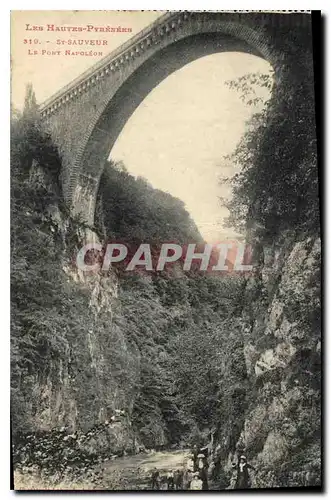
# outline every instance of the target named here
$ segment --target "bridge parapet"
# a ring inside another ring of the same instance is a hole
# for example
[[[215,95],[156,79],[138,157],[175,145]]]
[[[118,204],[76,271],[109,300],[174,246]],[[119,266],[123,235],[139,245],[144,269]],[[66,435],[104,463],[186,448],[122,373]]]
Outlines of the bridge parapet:
[[[284,12],[280,12],[276,14],[271,12],[249,11],[219,11],[215,12],[193,11],[177,11],[175,12],[168,12],[163,15],[146,28],[141,31],[71,82],[41,104],[40,109],[42,118],[46,118],[50,115],[57,111],[57,109],[86,92],[106,76],[117,71],[137,57],[139,57],[144,50],[153,44],[158,44],[160,40],[178,28],[181,24],[186,22],[191,18],[196,16],[202,21],[211,16],[219,15],[223,20],[255,25],[266,25],[270,27],[285,26],[294,26],[310,23],[310,17],[305,10],[294,15]]]
[[[179,24],[188,18],[189,13],[166,13],[153,23],[123,44],[79,76],[40,105],[41,116],[44,117],[50,114],[62,105],[73,99],[78,95],[86,91],[103,77],[118,70],[124,64],[129,61],[140,55],[142,51],[153,43],[157,43],[158,39],[172,29],[176,28],[175,21]]]

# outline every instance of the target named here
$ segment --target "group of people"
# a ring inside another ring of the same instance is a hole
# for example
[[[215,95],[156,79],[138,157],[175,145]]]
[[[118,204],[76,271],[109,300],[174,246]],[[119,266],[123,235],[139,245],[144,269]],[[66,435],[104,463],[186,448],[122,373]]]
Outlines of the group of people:
[[[155,468],[152,472],[151,481],[151,489],[156,490],[208,490],[209,486],[208,482],[210,467],[208,457],[208,448],[199,448],[194,446],[191,454],[184,468],[183,469],[171,470],[162,475],[159,470]],[[245,455],[240,455],[238,462],[233,462],[231,472],[230,483],[227,489],[247,489],[251,487],[249,469],[255,470],[253,466],[248,463]]]
[[[172,471],[168,471],[167,474],[161,474],[157,468],[152,471],[151,482],[151,489],[156,490],[180,490],[184,489],[184,471],[179,469]]]
[[[184,469],[178,469],[174,471],[170,471],[165,475],[161,475],[159,471],[155,468],[152,472],[151,481],[151,489],[156,490],[208,490],[208,470],[209,466],[208,461],[208,449],[202,449],[199,450],[197,446],[193,446],[192,454],[188,460]]]

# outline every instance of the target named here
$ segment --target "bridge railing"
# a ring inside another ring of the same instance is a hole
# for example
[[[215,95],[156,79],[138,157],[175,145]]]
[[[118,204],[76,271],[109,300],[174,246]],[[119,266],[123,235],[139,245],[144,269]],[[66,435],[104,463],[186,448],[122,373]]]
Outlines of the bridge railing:
[[[106,74],[116,70],[125,61],[139,54],[146,40],[146,45],[150,45],[153,41],[153,37],[156,33],[158,39],[164,32],[169,32],[171,28],[192,16],[196,14],[203,17],[205,11],[171,11],[162,15],[152,23],[125,42],[86,71],[63,87],[40,105],[41,116],[46,116],[50,114],[63,104],[86,90],[92,85]],[[282,11],[278,13],[265,11],[214,11],[214,14],[235,16],[237,22],[242,22],[244,18],[255,16],[257,25],[264,21],[271,26],[278,25],[296,25],[299,16],[301,24],[310,23],[310,17],[307,11],[303,11],[299,15],[288,15],[291,13]]]
[[[179,14],[181,12],[167,12],[162,15],[152,23],[115,49],[111,53],[107,55],[98,62],[63,87],[57,92],[43,102],[40,106],[41,113],[43,111],[57,100],[62,97],[68,92],[69,92],[99,71],[101,71],[112,62],[126,53],[128,49],[132,49],[137,43],[139,43],[153,32],[156,28],[161,26]]]

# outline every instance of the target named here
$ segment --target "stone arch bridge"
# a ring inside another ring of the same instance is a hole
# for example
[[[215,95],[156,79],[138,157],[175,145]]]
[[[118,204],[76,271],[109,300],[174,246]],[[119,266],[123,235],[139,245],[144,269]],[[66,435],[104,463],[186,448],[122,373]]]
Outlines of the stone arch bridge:
[[[59,91],[40,106],[41,115],[59,149],[62,159],[62,186],[65,199],[74,213],[81,213],[88,224],[93,224],[96,198],[100,179],[107,158],[116,140],[127,120],[150,91],[171,73],[197,58],[217,52],[239,51],[257,55],[269,61],[275,72],[276,84],[281,85],[282,75],[290,73],[295,78],[297,64],[306,64],[306,47],[301,49],[300,40],[305,39],[311,47],[311,15],[307,13],[229,12],[169,12],[161,16],[154,22]]]

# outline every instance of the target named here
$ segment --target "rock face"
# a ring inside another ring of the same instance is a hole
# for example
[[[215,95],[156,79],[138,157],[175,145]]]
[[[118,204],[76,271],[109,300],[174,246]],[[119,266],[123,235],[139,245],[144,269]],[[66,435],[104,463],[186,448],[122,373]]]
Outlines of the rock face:
[[[102,340],[98,338],[97,330],[87,328],[74,343],[68,337],[64,355],[61,359],[51,361],[45,380],[36,380],[35,394],[40,403],[37,407],[34,416],[36,428],[40,430],[49,430],[56,426],[67,426],[70,431],[75,431],[78,424],[85,426],[96,422],[108,419],[111,415],[104,414],[103,409],[97,407],[91,408],[91,418],[86,420],[79,407],[89,390],[92,383],[96,392],[103,390],[108,394],[108,403],[112,409],[119,401],[113,402],[117,389],[105,386],[102,380],[103,374],[103,345],[99,345]],[[100,303],[105,302],[104,306],[110,311],[113,294],[113,285],[100,284],[101,280],[96,277],[86,285],[91,292],[91,315],[101,307]]]
[[[126,359],[129,366],[138,368],[139,360],[129,347],[120,332],[113,329],[111,324],[112,310],[117,293],[117,284],[115,276],[102,276],[98,274],[88,277],[84,281],[72,267],[64,266],[65,272],[72,285],[79,287],[83,287],[88,295],[91,323],[81,330],[75,337],[68,331],[62,357],[50,360],[46,370],[35,375],[31,381],[33,386],[30,413],[33,417],[33,424],[31,430],[40,431],[50,431],[57,428],[65,427],[67,432],[86,431],[96,425],[111,421],[117,411],[124,408],[128,411],[132,406],[132,400],[128,401],[126,385],[122,385],[114,374],[117,366],[111,366],[110,359],[116,364],[116,356],[111,357],[108,353],[116,347]],[[114,449],[125,448],[133,436],[127,437],[130,432],[130,423],[127,419],[118,426],[112,427]],[[105,329],[98,328],[99,319],[109,321],[106,330],[107,338],[105,341]]]
[[[41,352],[43,364],[34,363],[31,368],[23,371],[17,388],[13,389],[14,400],[17,406],[22,402],[19,410],[13,406],[12,412],[20,415],[20,419],[15,421],[14,430],[14,441],[19,442],[24,433],[43,433],[44,437],[61,429],[69,435],[76,432],[85,433],[99,425],[104,425],[106,431],[98,435],[100,454],[104,445],[109,452],[109,443],[114,451],[132,449],[133,439],[129,414],[134,401],[134,393],[132,379],[136,377],[139,367],[139,355],[128,344],[121,332],[112,325],[113,306],[117,299],[118,282],[114,273],[85,275],[78,269],[73,259],[85,239],[90,242],[99,240],[96,233],[78,222],[73,228],[72,221],[61,208],[59,198],[54,195],[57,189],[37,162],[33,162],[28,183],[36,189],[41,186],[44,193],[53,195],[42,211],[34,212],[37,228],[56,255],[54,262],[54,286],[60,285],[57,290],[72,311],[72,317],[62,317],[62,328],[53,329],[60,336],[49,341],[56,343],[57,350],[52,351],[48,346]],[[121,378],[119,366],[130,366],[131,378],[127,377],[125,381]],[[45,301],[39,308],[46,322],[49,310]],[[125,411],[126,418],[119,421],[113,421],[118,410]],[[96,452],[97,443],[90,439],[88,453]],[[53,303],[52,307],[57,309],[58,317],[61,317],[61,306]],[[43,247],[39,239],[35,244],[38,252]],[[42,265],[47,269],[48,263],[43,261]]]
[[[169,290],[161,280],[157,292],[149,279],[140,279],[136,287],[129,280],[126,285],[127,292],[118,297],[118,282],[115,274],[83,276],[69,260],[81,245],[81,236],[71,228],[72,238],[68,238],[69,223],[54,204],[50,221],[41,219],[38,226],[40,237],[37,257],[43,261],[41,270],[30,255],[35,281],[29,281],[26,289],[26,275],[31,269],[19,253],[15,264],[18,305],[22,305],[20,290],[32,289],[30,283],[37,283],[42,287],[45,267],[57,256],[57,264],[47,270],[46,277],[51,286],[42,288],[48,296],[37,297],[36,335],[23,336],[21,323],[17,322],[15,336],[20,356],[13,392],[20,419],[15,422],[15,430],[29,433],[31,438],[23,455],[23,461],[35,446],[34,437],[42,431],[38,459],[53,450],[52,445],[60,440],[63,445],[58,456],[59,464],[72,443],[80,443],[75,451],[87,460],[94,456],[136,450],[145,436],[153,435],[151,446],[167,444],[164,422],[159,400],[169,414],[177,416],[167,397],[172,395],[173,378],[164,385],[168,373],[163,367],[168,354],[165,346],[169,336],[169,324],[174,336],[180,327],[181,314],[191,316],[199,309],[196,300],[184,309],[189,291],[195,300],[199,295],[201,282],[192,279],[192,289],[183,289],[182,283],[171,282],[171,302],[164,301]],[[289,231],[267,248],[256,245],[257,262],[254,275],[246,279],[243,296],[229,295],[230,301],[240,303],[233,313],[224,316],[224,323],[219,324],[221,310],[228,307],[228,302],[217,302],[220,288],[207,287],[202,296],[207,308],[205,324],[194,330],[194,351],[198,342],[205,343],[200,334],[212,316],[215,320],[212,326],[228,333],[216,338],[223,347],[228,341],[229,347],[213,366],[213,378],[219,368],[219,398],[214,420],[206,422],[206,436],[219,425],[214,443],[224,449],[223,457],[237,445],[237,450],[242,449],[256,468],[254,483],[257,487],[318,484],[320,469],[320,240]],[[29,353],[29,342],[37,342],[39,358],[27,364],[24,355]],[[24,310],[25,328],[30,335],[30,302]],[[138,399],[141,409],[134,431],[133,408]],[[44,244],[52,240],[54,253],[46,253],[48,260],[44,262]],[[187,320],[183,328],[186,353],[188,328],[194,326]],[[24,214],[23,222],[31,224],[29,211]],[[54,223],[59,227],[57,244],[54,237]],[[59,302],[52,292],[53,287],[62,296]],[[171,432],[177,431],[179,421],[175,419]],[[118,419],[118,412],[124,412],[125,418]],[[20,436],[15,436],[15,444],[20,442]],[[35,225],[30,228],[35,238]]]
[[[307,238],[295,239],[284,235],[282,247],[275,245],[266,251],[260,250],[260,262],[256,275],[248,279],[243,311],[246,367],[253,389],[248,395],[248,408],[240,440],[250,458],[256,465],[255,483],[257,487],[270,486],[270,471],[272,471],[274,486],[284,484],[293,485],[306,485],[308,472],[310,484],[318,484],[320,471],[320,261],[320,239]],[[295,482],[289,472],[297,474]]]

